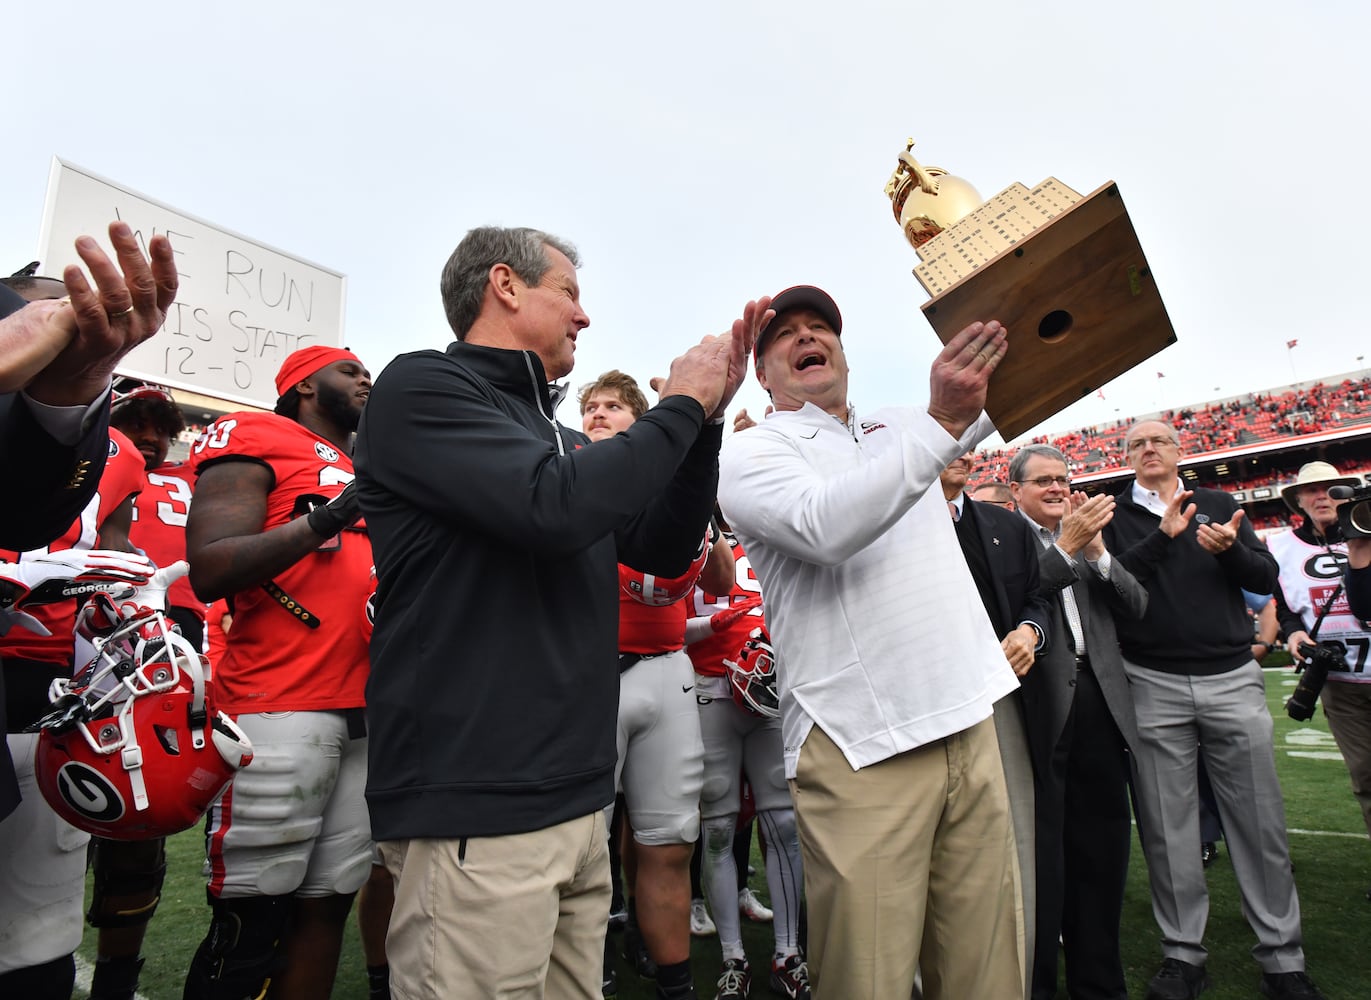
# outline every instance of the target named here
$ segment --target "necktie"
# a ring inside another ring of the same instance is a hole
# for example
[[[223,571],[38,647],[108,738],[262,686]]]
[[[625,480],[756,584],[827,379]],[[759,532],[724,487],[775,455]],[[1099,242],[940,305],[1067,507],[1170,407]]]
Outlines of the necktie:
[[[1074,584],[1065,587],[1060,591],[1064,612],[1074,643],[1076,655],[1083,658],[1086,654],[1086,645],[1084,632],[1074,590]],[[1054,543],[1053,533],[1045,529],[1040,529],[1044,542],[1049,546]]]
[[[947,504],[951,518],[955,524],[960,518],[958,509],[955,503],[951,501],[947,501]]]

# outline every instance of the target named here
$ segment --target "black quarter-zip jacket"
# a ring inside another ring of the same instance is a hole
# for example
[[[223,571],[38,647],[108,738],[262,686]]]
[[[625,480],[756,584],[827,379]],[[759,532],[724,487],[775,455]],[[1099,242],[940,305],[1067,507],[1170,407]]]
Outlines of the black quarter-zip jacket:
[[[617,563],[622,561],[666,576],[686,571],[715,504],[722,427],[706,424],[700,404],[680,395],[658,403],[624,433],[592,446],[583,434],[556,423],[554,398],[536,354],[454,343],[446,350],[401,355],[376,379],[359,429],[354,455],[360,499],[375,553],[378,589],[367,703],[369,746],[368,798],[374,839],[489,836],[534,831],[592,812],[612,802],[617,704]]]
[[[1116,623],[1120,646],[1126,659],[1145,667],[1174,674],[1213,675],[1236,669],[1251,660],[1252,629],[1241,590],[1271,594],[1277,581],[1277,563],[1245,518],[1239,524],[1237,542],[1218,557],[1201,548],[1195,538],[1201,522],[1227,523],[1239,506],[1232,496],[1221,490],[1196,488],[1190,500],[1198,511],[1184,531],[1173,540],[1160,530],[1160,517],[1133,501],[1131,479],[1118,496],[1114,516],[1103,532],[1108,549],[1148,590],[1148,605],[1143,619],[1117,618]]]

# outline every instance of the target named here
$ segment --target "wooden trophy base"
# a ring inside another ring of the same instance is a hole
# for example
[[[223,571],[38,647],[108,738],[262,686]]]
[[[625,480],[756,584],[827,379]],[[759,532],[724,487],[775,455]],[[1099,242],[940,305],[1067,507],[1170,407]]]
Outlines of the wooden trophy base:
[[[1008,329],[1009,351],[991,379],[985,410],[1008,442],[1175,342],[1175,333],[1116,184],[1108,182],[937,294],[921,309],[944,344],[971,322],[997,319]],[[957,226],[938,237],[943,240],[956,234]]]

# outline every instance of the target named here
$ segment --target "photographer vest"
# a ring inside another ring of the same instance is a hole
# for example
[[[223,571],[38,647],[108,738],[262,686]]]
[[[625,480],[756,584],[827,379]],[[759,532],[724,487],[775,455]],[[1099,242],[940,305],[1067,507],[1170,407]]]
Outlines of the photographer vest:
[[[1347,560],[1345,543],[1337,542],[1327,546],[1309,543],[1298,536],[1295,531],[1286,531],[1266,537],[1267,545],[1279,564],[1279,582],[1287,606],[1310,628],[1341,581]],[[1338,595],[1320,627],[1316,640],[1337,639],[1347,646],[1347,672],[1333,672],[1328,675],[1329,682],[1371,683],[1371,671],[1367,662],[1371,646],[1371,632],[1350,612],[1347,596],[1345,592]]]

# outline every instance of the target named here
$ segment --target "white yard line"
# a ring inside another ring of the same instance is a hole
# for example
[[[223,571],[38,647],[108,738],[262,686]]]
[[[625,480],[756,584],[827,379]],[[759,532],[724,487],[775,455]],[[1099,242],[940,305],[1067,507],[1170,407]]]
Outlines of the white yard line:
[[[1287,830],[1287,834],[1294,835],[1305,835],[1319,837],[1350,838],[1351,839],[1366,839],[1367,835],[1365,832],[1355,833],[1332,831],[1316,830],[1309,830],[1293,828]]]

